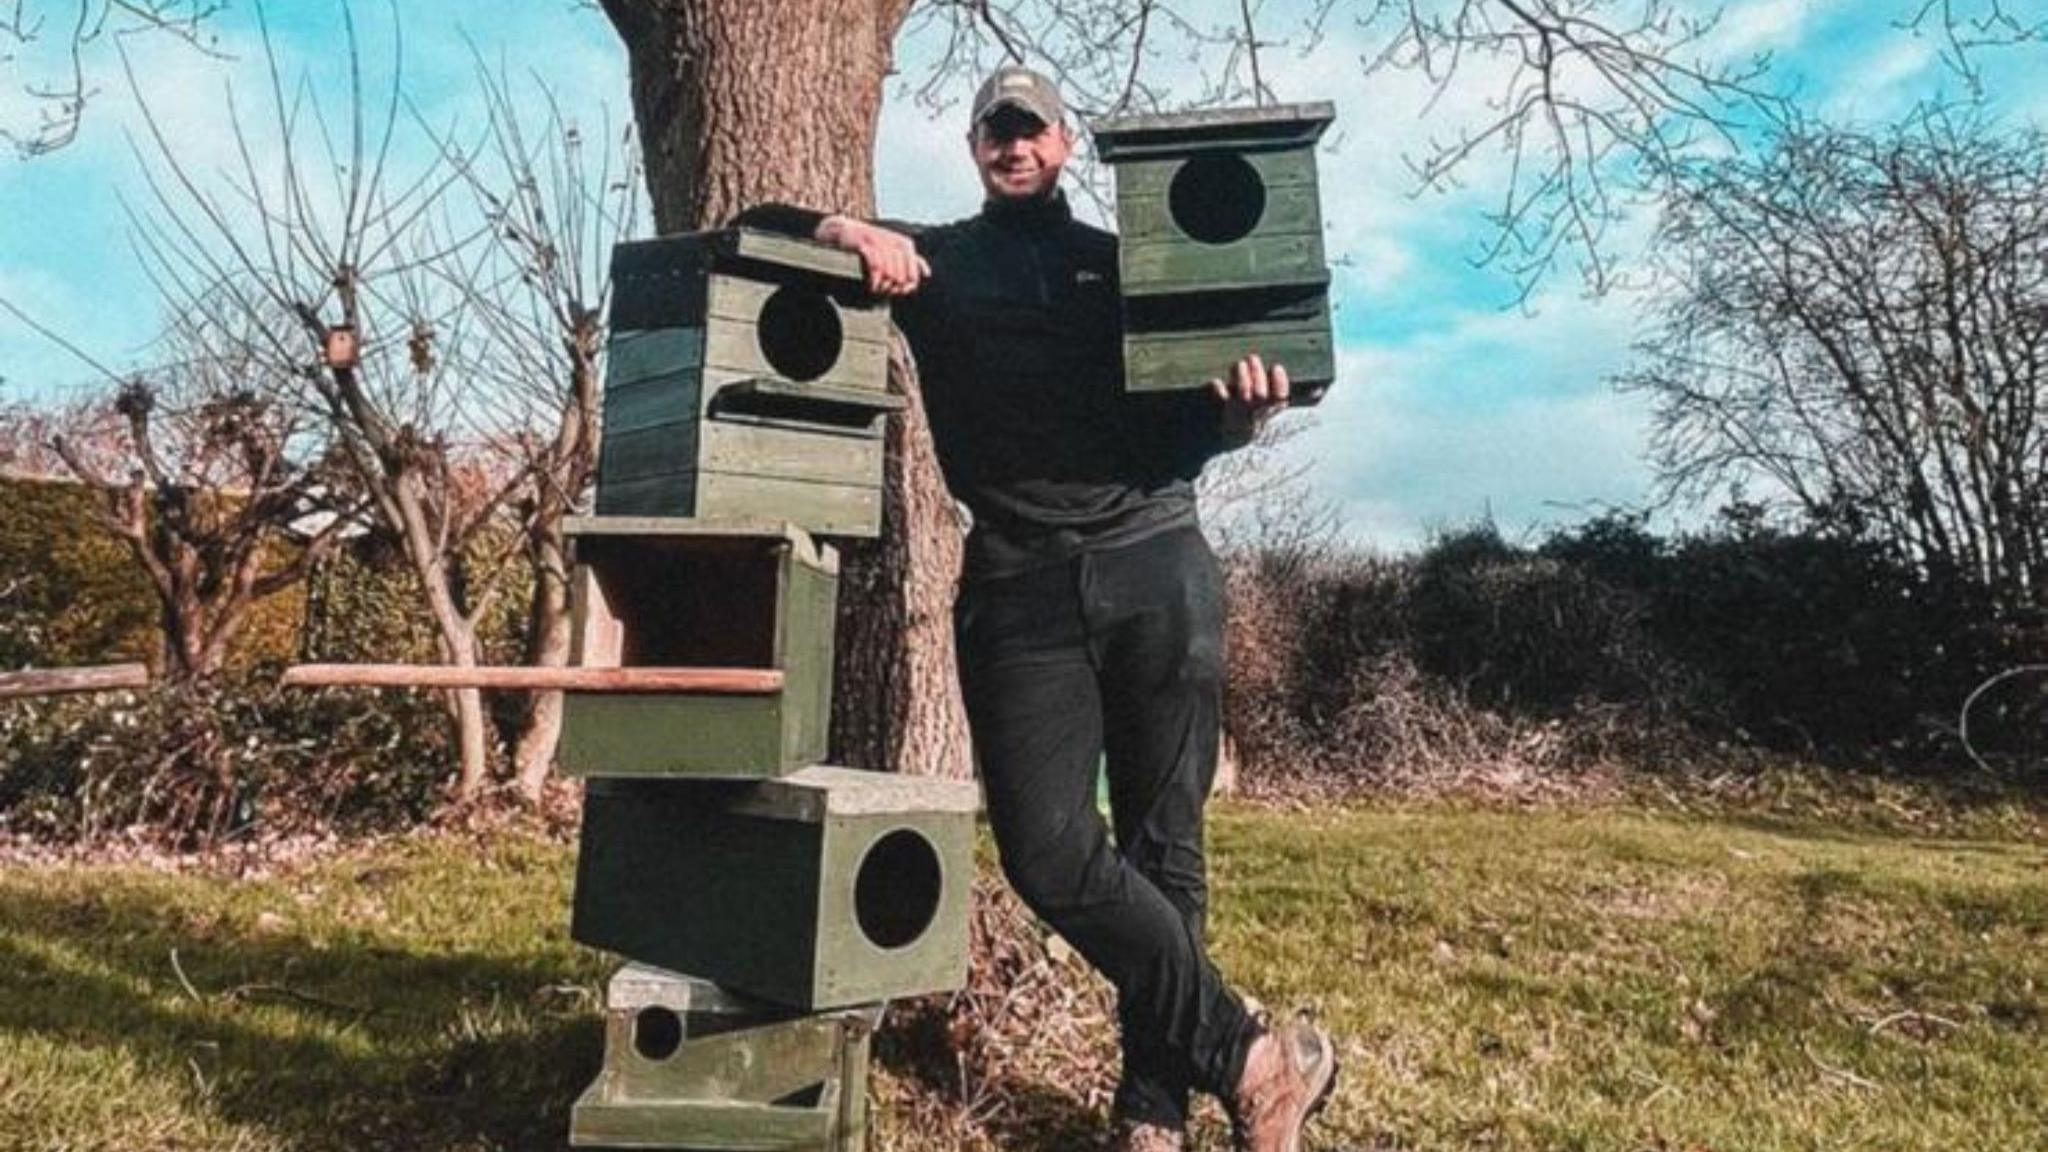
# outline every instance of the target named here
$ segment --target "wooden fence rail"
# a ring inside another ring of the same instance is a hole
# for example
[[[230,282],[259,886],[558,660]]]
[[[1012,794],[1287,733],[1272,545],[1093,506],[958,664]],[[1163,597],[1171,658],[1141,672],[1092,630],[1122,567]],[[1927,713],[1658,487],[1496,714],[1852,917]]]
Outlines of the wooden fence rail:
[[[784,672],[775,669],[668,667],[597,668],[593,667],[545,668],[522,666],[471,666],[389,664],[313,664],[290,667],[281,681],[287,687],[364,686],[449,689],[453,688],[620,693],[697,693],[739,695],[771,695],[784,690]]]
[[[119,664],[8,672],[0,672],[0,700],[63,694],[146,688],[151,683],[148,667],[139,663]]]

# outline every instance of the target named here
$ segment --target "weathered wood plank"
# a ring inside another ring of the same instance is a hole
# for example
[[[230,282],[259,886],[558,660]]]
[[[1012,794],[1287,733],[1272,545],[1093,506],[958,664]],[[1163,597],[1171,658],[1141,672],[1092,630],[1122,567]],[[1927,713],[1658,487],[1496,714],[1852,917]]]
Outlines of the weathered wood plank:
[[[721,251],[730,256],[803,270],[841,280],[860,280],[864,272],[858,255],[822,243],[749,228],[737,228],[726,231],[721,241]]]
[[[694,468],[698,459],[700,431],[698,420],[693,419],[685,422],[608,432],[602,439],[599,473],[600,487],[658,476],[689,472]]]
[[[602,431],[607,436],[653,427],[691,422],[700,414],[699,369],[687,368],[674,374],[646,378],[623,386],[609,386],[604,390]]]
[[[776,477],[740,475],[706,471],[699,474],[693,515],[716,519],[781,517],[818,534],[873,537],[879,530],[882,503],[881,488],[824,484]]]
[[[810,1108],[724,1101],[683,1100],[606,1103],[591,1089],[571,1109],[570,1146],[612,1149],[687,1149],[704,1152],[841,1152],[834,1138],[838,1123],[840,1085],[835,1080],[827,1085],[818,1103]]]
[[[881,487],[885,443],[877,437],[835,435],[794,431],[769,425],[755,425],[713,419],[702,426],[702,447],[698,455],[706,472],[752,475],[858,487]]]
[[[673,517],[690,517],[694,515],[697,481],[694,472],[607,483],[600,479],[596,494],[595,511],[600,516]]]
[[[1287,186],[1269,190],[1264,212],[1254,229],[1257,235],[1320,234],[1322,229],[1317,188],[1307,184]],[[1188,238],[1172,216],[1166,196],[1131,196],[1118,198],[1118,230],[1123,244],[1169,239],[1184,243],[1199,243]]]
[[[138,663],[113,664],[10,672],[0,672],[0,700],[51,695],[148,688],[151,674],[145,665]]]
[[[562,731],[557,754],[560,771],[569,777],[633,777],[727,779],[757,779],[775,776],[825,756],[824,744],[793,748],[788,729],[800,725],[789,710],[803,706],[786,694],[778,697],[579,693],[565,698]]]
[[[624,640],[623,625],[614,614],[593,568],[585,563],[575,567],[570,586],[572,639],[570,659],[573,665],[592,668],[612,668],[621,666]]]
[[[1335,378],[1331,335],[1326,325],[1305,328],[1215,333],[1129,334],[1125,342],[1126,388],[1138,392],[1201,388],[1247,354],[1256,353],[1267,363],[1285,365],[1293,384],[1312,392]]]
[[[1327,101],[1118,116],[1093,120],[1089,127],[1101,160],[1122,163],[1125,157],[1158,151],[1255,145],[1301,147],[1315,143],[1335,117],[1335,106]]]
[[[1242,156],[1259,174],[1269,193],[1282,187],[1300,185],[1315,186],[1317,179],[1313,148],[1292,151],[1246,151]],[[1133,160],[1115,166],[1118,197],[1165,196],[1187,156],[1172,156],[1152,159]]]
[[[367,686],[447,689],[452,688],[619,693],[694,693],[720,695],[765,696],[781,693],[786,677],[780,669],[718,668],[473,666],[384,664],[307,664],[288,667],[280,682],[287,687]]]
[[[669,376],[697,367],[703,363],[704,331],[700,326],[652,329],[616,330],[607,345],[605,371],[605,386],[607,391],[652,378]]]
[[[1207,291],[1328,282],[1321,232],[1282,235],[1259,232],[1230,244],[1208,245],[1181,238],[1126,243],[1120,246],[1121,290],[1127,295]]]
[[[800,563],[837,572],[836,553],[829,548],[821,548],[802,530],[778,518],[710,520],[685,517],[643,517],[575,516],[564,519],[564,534],[579,539],[600,540],[607,537],[755,537],[780,539],[791,545]]]

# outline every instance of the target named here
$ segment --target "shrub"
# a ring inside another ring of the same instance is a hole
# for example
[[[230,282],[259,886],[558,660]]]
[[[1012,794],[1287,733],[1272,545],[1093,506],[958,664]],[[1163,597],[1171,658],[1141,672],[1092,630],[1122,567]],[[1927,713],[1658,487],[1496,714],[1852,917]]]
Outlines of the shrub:
[[[276,668],[265,668],[207,687],[160,686],[145,692],[17,701],[0,706],[0,826],[49,841],[91,841],[140,829],[168,843],[192,847],[225,837],[325,829],[346,832],[401,827],[424,819],[438,802],[440,778],[448,761],[444,719],[431,695],[381,692],[373,707],[343,694],[294,692],[275,687]]]

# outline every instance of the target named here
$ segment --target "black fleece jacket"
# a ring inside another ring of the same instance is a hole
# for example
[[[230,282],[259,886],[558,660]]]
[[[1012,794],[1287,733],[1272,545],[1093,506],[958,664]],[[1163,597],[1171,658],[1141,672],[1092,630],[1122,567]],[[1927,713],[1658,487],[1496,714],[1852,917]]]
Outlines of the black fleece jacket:
[[[937,227],[883,222],[910,236],[933,271],[917,293],[894,301],[894,318],[910,343],[946,483],[975,517],[967,554],[968,579],[994,578],[1065,560],[1081,551],[1128,544],[1196,521],[1192,483],[1208,458],[1222,449],[1220,403],[1207,393],[1124,394],[1116,236],[1074,220],[1063,194],[1023,204],[990,201],[977,216]],[[824,215],[788,205],[764,204],[742,212],[734,224],[811,237]]]

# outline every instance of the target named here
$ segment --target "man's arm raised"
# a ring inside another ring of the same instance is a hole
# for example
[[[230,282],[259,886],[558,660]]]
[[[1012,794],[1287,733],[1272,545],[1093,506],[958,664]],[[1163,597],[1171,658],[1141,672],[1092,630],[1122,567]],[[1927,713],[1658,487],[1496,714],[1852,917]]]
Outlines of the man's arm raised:
[[[900,297],[916,292],[930,270],[907,227],[877,224],[842,215],[830,215],[786,204],[768,203],[750,207],[734,217],[732,224],[804,237],[859,255],[863,260],[869,290],[881,296]]]

